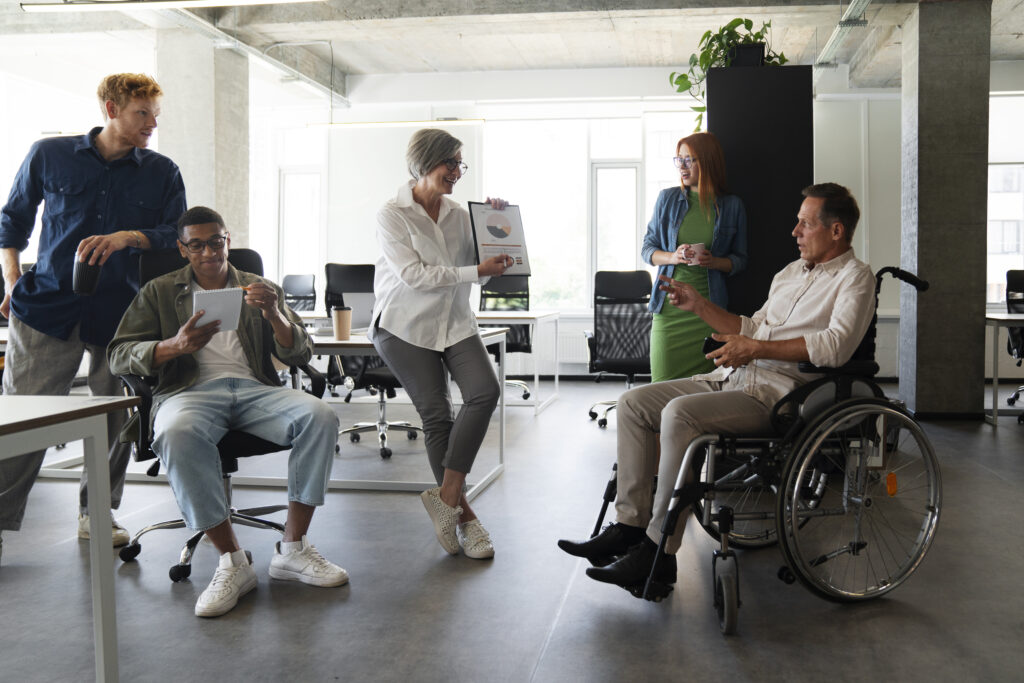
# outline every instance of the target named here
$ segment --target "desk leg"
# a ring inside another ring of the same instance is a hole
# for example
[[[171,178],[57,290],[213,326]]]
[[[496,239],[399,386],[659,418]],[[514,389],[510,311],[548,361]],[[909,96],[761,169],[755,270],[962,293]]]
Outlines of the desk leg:
[[[115,608],[111,535],[110,491],[106,415],[102,414],[90,419],[90,427],[83,441],[84,458],[89,477],[90,551],[90,567],[93,603],[93,622],[96,681],[116,682],[119,676],[118,669],[116,617]]]
[[[505,432],[505,408],[506,404],[505,397],[506,361],[506,338],[503,334],[499,341],[499,357],[500,361],[499,366],[500,370],[499,385],[500,389],[499,404],[499,467],[503,468],[504,462]]]
[[[986,421],[993,425],[994,427],[998,427],[998,353],[999,343],[998,345],[1000,327],[996,324],[993,328],[991,353],[992,369],[991,412],[985,416]]]

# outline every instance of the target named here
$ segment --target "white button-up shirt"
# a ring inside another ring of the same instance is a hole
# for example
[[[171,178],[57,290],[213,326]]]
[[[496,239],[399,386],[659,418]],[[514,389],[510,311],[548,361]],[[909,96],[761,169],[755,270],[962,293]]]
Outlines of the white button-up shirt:
[[[850,359],[866,332],[875,312],[874,277],[869,266],[856,258],[851,249],[837,257],[813,267],[802,259],[790,263],[774,277],[766,304],[751,317],[741,316],[741,334],[757,340],[785,340],[803,337],[812,363],[820,367],[839,367]],[[742,390],[770,406],[787,393],[818,376],[800,372],[796,362],[758,359],[732,373],[730,368],[720,367],[711,373],[694,377],[698,380],[727,381],[721,389]]]
[[[382,253],[375,270],[375,303],[372,320],[402,340],[420,347],[440,351],[478,332],[475,315],[468,301],[473,282],[482,282],[477,273],[475,246],[468,211],[448,197],[442,197],[439,215],[436,223],[412,197],[413,180],[399,187],[396,197],[388,201],[378,213],[377,237]],[[368,334],[374,335],[374,324]]]

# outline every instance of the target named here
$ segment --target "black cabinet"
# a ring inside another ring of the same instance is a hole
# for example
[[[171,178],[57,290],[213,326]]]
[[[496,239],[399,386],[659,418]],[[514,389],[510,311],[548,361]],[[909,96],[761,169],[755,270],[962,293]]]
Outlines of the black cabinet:
[[[802,199],[800,191],[813,182],[813,109],[812,66],[784,66],[780,67],[739,67],[710,69],[707,82],[708,129],[718,137],[725,155],[729,188],[744,201],[748,220],[748,265],[746,270],[728,279],[729,311],[750,315],[766,301],[772,277],[788,263],[800,257],[791,234]]]

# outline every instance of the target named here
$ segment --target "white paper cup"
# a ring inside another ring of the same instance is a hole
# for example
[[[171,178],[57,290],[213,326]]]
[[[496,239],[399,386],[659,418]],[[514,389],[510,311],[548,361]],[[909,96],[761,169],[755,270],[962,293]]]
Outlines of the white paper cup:
[[[350,307],[336,307],[332,309],[333,328],[335,339],[341,341],[349,340],[351,331],[351,318],[352,312]]]

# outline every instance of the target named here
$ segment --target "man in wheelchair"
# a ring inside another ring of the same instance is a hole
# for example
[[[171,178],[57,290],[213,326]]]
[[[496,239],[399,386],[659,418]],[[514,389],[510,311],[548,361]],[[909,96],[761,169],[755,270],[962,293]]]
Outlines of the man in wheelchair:
[[[818,376],[799,372],[798,363],[807,360],[818,366],[840,366],[850,359],[871,323],[875,307],[874,278],[870,267],[856,258],[850,243],[859,218],[859,207],[847,188],[830,182],[807,187],[793,232],[801,258],[788,265],[774,277],[766,303],[751,317],[734,315],[704,299],[690,286],[661,277],[670,304],[696,314],[717,331],[713,338],[725,344],[707,354],[718,367],[709,374],[643,386],[623,393],[618,402],[617,452],[618,492],[615,522],[587,542],[561,540],[557,545],[567,553],[590,560],[586,574],[597,581],[618,585],[634,592],[646,582],[657,554],[662,528],[687,446],[694,439],[707,433],[771,434],[770,412],[777,399]],[[676,583],[676,556],[686,524],[683,517],[665,545],[665,554],[658,559],[655,581]],[[655,472],[662,484],[652,493]]]
[[[347,572],[324,558],[305,538],[315,507],[324,503],[338,431],[338,418],[326,403],[306,393],[281,387],[270,359],[272,353],[285,363],[300,365],[309,361],[313,348],[300,320],[285,304],[282,289],[257,275],[238,271],[227,262],[230,240],[222,216],[207,207],[192,207],[178,221],[179,251],[190,262],[184,268],[149,281],[139,292],[122,319],[107,352],[112,373],[154,376],[153,448],[164,467],[187,526],[205,532],[222,557],[212,580],[195,605],[196,616],[218,616],[232,609],[240,597],[257,586],[250,553],[240,548],[230,520],[230,502],[224,489],[217,444],[229,429],[242,430],[266,440],[291,446],[288,464],[289,502],[283,540],[275,544],[269,570],[271,577],[321,586],[336,586],[348,582]],[[244,302],[236,331],[219,331],[220,320],[199,324],[203,311],[193,311],[193,291],[221,289],[228,287],[243,288]]]

